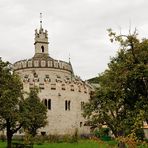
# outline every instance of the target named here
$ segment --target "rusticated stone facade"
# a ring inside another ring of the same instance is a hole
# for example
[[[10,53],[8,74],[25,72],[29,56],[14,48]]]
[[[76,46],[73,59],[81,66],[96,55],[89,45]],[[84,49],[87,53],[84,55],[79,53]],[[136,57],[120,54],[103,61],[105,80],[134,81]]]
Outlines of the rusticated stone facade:
[[[59,61],[54,59],[49,56],[48,51],[48,35],[46,30],[44,31],[41,25],[39,31],[35,29],[35,54],[32,59],[26,60],[22,60],[17,62],[13,64],[13,68],[15,72],[19,74],[23,83],[24,91],[30,92],[28,91],[35,86],[36,86],[40,89],[39,94],[40,99],[46,106],[48,110],[48,125],[44,128],[40,129],[39,132],[46,132],[46,134],[54,134],[59,135],[70,134],[74,134],[77,129],[79,134],[89,134],[89,127],[85,126],[85,121],[82,115],[82,110],[84,102],[88,101],[90,97],[91,86],[86,82],[81,80],[79,77],[75,76],[70,62]]]

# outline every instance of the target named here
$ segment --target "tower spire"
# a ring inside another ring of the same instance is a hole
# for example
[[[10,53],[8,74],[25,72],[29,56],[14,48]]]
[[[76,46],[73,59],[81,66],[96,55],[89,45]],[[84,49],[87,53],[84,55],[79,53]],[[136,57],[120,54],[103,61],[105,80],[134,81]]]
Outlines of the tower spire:
[[[42,13],[40,13],[40,29],[42,29]]]
[[[70,53],[69,54],[69,63],[71,63],[70,60],[71,60]]]
[[[36,28],[35,33],[35,43],[34,41],[35,49],[35,56],[33,57],[40,57],[38,56],[48,57],[48,43],[49,45],[48,38],[48,34],[46,29],[45,31],[42,27],[42,13],[40,13],[40,28],[38,31]]]

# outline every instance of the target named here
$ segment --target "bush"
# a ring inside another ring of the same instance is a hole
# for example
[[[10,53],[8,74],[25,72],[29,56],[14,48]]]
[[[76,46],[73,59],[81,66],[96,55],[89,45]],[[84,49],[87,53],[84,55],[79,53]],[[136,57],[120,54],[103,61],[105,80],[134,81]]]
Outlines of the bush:
[[[48,137],[45,135],[46,136],[40,135],[38,135],[33,138],[34,143],[39,144],[37,145],[41,145],[47,141]]]
[[[82,139],[89,139],[95,135],[93,134],[81,134],[80,137]],[[97,137],[97,136],[96,135],[96,137]]]
[[[62,142],[62,140],[61,136],[57,135],[48,135],[48,142],[53,143],[58,143]]]
[[[6,139],[6,137],[3,133],[1,136],[0,134],[0,139],[4,142]]]
[[[101,136],[101,140],[104,141],[110,141],[111,139],[111,137],[107,135],[103,135],[105,136]]]
[[[106,141],[110,141],[111,139],[111,137],[109,135],[109,128],[102,128],[98,130],[95,130],[94,132],[94,136],[101,139],[101,140]]]
[[[100,131],[100,136],[108,136],[109,134],[109,128],[101,128]]]
[[[136,137],[139,139],[137,140],[142,140],[143,141],[145,136],[144,133],[143,129],[141,128],[139,129],[137,129],[136,132]]]
[[[97,130],[94,131],[94,136],[98,138],[100,138],[100,132]]]
[[[79,140],[78,136],[77,131],[75,134],[71,136],[72,135],[62,135],[64,136],[58,135],[48,135],[46,139],[47,139],[48,142],[53,143],[60,143],[64,142],[73,143],[78,142],[78,138]]]

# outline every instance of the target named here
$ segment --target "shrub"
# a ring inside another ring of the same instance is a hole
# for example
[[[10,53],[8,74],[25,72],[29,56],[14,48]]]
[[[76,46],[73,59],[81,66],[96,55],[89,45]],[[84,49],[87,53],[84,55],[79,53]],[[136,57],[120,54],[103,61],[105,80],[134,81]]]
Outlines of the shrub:
[[[142,128],[138,129],[136,131],[136,136],[138,140],[144,140],[144,132]]]
[[[48,141],[51,143],[58,143],[62,141],[60,136],[58,135],[48,135]]]
[[[100,132],[97,130],[94,131],[94,136],[98,138],[100,138]]]
[[[35,141],[33,142],[39,145],[41,145],[47,141],[48,137],[46,135],[42,136],[44,135],[38,135],[33,138],[33,140]]]
[[[81,134],[80,137],[82,139],[91,139],[91,137],[92,137],[96,134]],[[97,136],[96,135],[96,137],[97,137]]]
[[[6,139],[6,137],[3,133],[0,137],[0,139],[4,142]]]
[[[94,136],[101,139],[101,140],[106,141],[110,141],[111,139],[111,137],[109,135],[109,128],[100,128],[99,130],[95,130],[94,132]]]
[[[109,134],[109,128],[101,128],[100,131],[100,136],[108,136]]]

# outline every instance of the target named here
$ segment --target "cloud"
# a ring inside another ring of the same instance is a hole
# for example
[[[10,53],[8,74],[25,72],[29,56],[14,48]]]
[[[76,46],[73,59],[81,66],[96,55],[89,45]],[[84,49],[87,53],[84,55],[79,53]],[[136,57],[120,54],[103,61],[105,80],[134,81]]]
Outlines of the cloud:
[[[141,37],[147,37],[147,28],[148,22],[147,9],[148,1],[142,0],[109,0],[111,1],[105,0],[20,0],[1,0],[0,7],[0,21],[1,19],[0,28],[1,33],[0,38],[1,42],[0,51],[0,56],[4,59],[9,61],[13,63],[18,60],[32,57],[34,53],[34,30],[39,27],[39,13],[42,12],[43,14],[43,27],[48,30],[49,38],[49,52],[52,57],[68,61],[69,53],[71,56],[71,60],[75,74],[80,75],[83,79],[87,79],[97,75],[105,70],[110,59],[110,57],[115,55],[118,47],[119,46],[110,44],[106,29],[111,28],[118,32],[121,30],[121,32],[127,34],[130,26],[134,30],[135,27],[137,27]]]

